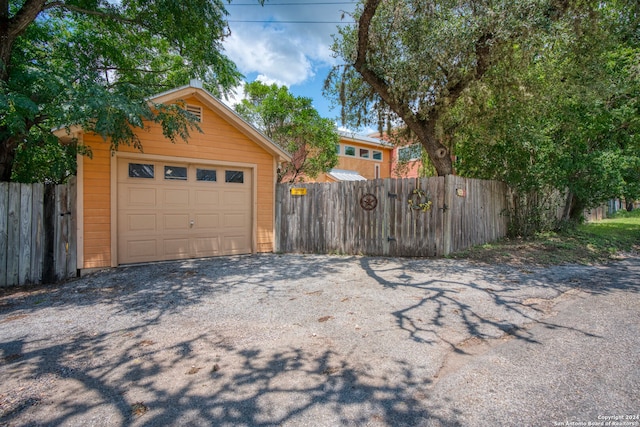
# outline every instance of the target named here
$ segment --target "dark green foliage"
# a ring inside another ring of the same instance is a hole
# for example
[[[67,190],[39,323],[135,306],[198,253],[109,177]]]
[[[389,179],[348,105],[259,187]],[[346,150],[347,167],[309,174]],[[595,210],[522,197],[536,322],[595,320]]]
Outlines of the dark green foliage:
[[[244,85],[247,98],[236,106],[236,111],[248,121],[253,124],[282,148],[292,155],[293,160],[280,168],[278,172],[278,182],[294,182],[303,180],[307,177],[314,178],[336,166],[338,161],[335,148],[339,141],[339,136],[332,121],[321,117],[312,105],[311,99],[302,97],[294,97],[285,86],[269,85],[257,81]]]
[[[73,170],[73,160],[60,159],[69,148],[57,149],[50,139],[51,130],[78,126],[85,131],[95,132],[111,140],[113,150],[123,143],[141,148],[134,131],[155,122],[161,124],[165,135],[173,141],[188,138],[189,132],[198,129],[181,108],[166,108],[149,104],[147,97],[188,83],[191,78],[203,79],[206,88],[217,95],[237,84],[240,76],[234,64],[222,54],[221,42],[227,31],[224,4],[218,0],[190,0],[178,2],[165,0],[112,2],[104,0],[72,0],[55,2],[32,0],[11,0],[5,11],[0,11],[0,37],[0,87],[0,180],[39,180],[44,171],[38,169],[43,163],[39,161],[26,161],[29,156],[40,159],[49,149],[52,160],[57,158]],[[55,174],[47,179],[58,180],[60,176]],[[21,17],[26,17],[20,28]]]

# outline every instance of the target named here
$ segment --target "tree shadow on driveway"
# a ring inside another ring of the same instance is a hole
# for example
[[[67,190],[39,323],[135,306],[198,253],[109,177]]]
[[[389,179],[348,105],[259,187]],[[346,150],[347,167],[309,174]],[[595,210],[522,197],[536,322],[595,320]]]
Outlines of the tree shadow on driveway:
[[[295,256],[268,255],[197,260],[121,268],[83,278],[60,287],[6,293],[0,297],[0,425],[107,425],[112,426],[211,425],[229,426],[368,425],[375,426],[460,425],[453,410],[445,419],[427,396],[448,352],[467,352],[464,343],[473,338],[490,339],[506,336],[536,344],[527,328],[532,322],[560,328],[550,320],[556,305],[573,292],[608,292],[618,288],[638,292],[638,264],[586,269],[532,270],[477,266],[450,260],[385,259],[361,257]],[[614,272],[619,281],[606,281]],[[598,337],[585,329],[578,333]]]

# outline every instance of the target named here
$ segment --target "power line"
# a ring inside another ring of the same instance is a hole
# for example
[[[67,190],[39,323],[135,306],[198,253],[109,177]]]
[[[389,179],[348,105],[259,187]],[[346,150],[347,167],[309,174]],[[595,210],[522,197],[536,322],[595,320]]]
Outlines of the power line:
[[[230,3],[224,6],[226,7],[231,6],[257,6],[261,7],[274,6],[296,6],[319,5],[343,5],[347,4],[354,5],[357,3],[356,2],[350,1],[341,1],[337,2],[316,2],[294,3],[290,2],[286,3],[265,3],[263,6],[258,3]]]
[[[260,23],[283,24],[341,24],[346,25],[351,24],[355,24],[355,22],[339,21],[287,21],[265,20],[227,20],[227,22],[232,23]]]

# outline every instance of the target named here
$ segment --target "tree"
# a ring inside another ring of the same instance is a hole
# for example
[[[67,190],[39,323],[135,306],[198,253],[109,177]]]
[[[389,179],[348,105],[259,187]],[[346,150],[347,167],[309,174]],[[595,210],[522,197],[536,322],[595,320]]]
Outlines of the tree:
[[[640,19],[638,2],[609,1],[575,14],[562,25],[556,25],[553,34],[541,36],[528,53],[516,44],[503,52],[501,64],[485,76],[482,83],[469,90],[445,120],[448,128],[455,129],[456,150],[461,159],[457,171],[467,176],[503,180],[520,194],[548,194],[551,190],[568,191],[563,215],[565,220],[579,221],[585,208],[592,208],[611,198],[622,197],[633,199],[640,197],[640,59]]]
[[[245,91],[247,98],[242,100],[236,107],[236,111],[243,117],[253,124],[282,148],[292,154],[293,161],[285,164],[278,171],[278,182],[294,182],[302,180],[306,177],[316,178],[320,173],[330,170],[338,164],[336,146],[339,142],[339,136],[332,121],[321,117],[313,107],[311,99],[303,97],[294,97],[285,86],[266,85],[258,81],[245,84]]]
[[[104,0],[2,0],[0,8],[0,181],[10,181],[12,174],[23,179],[36,174],[14,170],[14,159],[32,151],[40,152],[54,146],[51,129],[76,126],[110,139],[113,150],[123,143],[141,147],[133,128],[144,128],[151,122],[161,123],[166,136],[174,141],[178,138],[187,138],[191,130],[198,129],[183,108],[150,104],[147,99],[152,94],[187,83],[191,77],[204,80],[206,88],[217,94],[236,85],[241,76],[233,63],[221,53],[221,42],[226,34],[225,10],[222,0],[135,0],[119,2]]]
[[[499,54],[504,45],[526,41],[531,35],[547,29],[568,8],[568,0],[522,0],[515,2],[500,2],[473,0],[441,0],[428,2],[409,0],[365,0],[361,8],[356,12],[357,26],[346,26],[341,30],[333,48],[336,55],[345,61],[344,65],[333,70],[325,84],[326,93],[339,101],[343,109],[342,122],[357,126],[376,123],[380,126],[403,124],[421,142],[438,174],[444,175],[453,173],[452,148],[442,136],[441,118],[471,85],[481,80],[499,58]]]

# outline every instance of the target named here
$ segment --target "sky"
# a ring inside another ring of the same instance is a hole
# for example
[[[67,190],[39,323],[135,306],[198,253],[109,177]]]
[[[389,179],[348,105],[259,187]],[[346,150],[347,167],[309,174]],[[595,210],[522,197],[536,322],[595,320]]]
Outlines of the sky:
[[[331,109],[331,101],[322,96],[322,86],[332,66],[340,62],[333,57],[330,48],[333,41],[332,35],[337,33],[337,28],[341,22],[349,23],[353,20],[348,14],[354,10],[356,2],[352,0],[265,0],[264,6],[260,6],[257,0],[234,0],[226,6],[229,13],[228,19],[231,35],[224,41],[225,53],[237,66],[248,82],[259,80],[268,84],[274,83],[287,86],[293,95],[309,97],[322,117],[333,119],[339,115],[339,108]]]

